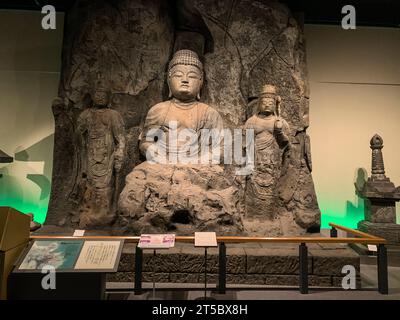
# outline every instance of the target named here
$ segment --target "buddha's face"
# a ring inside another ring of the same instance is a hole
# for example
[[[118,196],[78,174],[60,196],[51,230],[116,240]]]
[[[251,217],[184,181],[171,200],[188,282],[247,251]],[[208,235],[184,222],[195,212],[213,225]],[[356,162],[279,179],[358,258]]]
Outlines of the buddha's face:
[[[259,104],[259,112],[265,113],[272,114],[276,111],[277,99],[275,95],[264,95],[260,97]]]
[[[95,106],[100,107],[105,107],[108,105],[109,101],[109,97],[108,92],[99,89],[95,91],[93,97],[93,102]]]
[[[171,69],[169,74],[168,83],[172,96],[177,99],[185,102],[195,100],[199,93],[201,89],[202,83],[202,76],[200,71],[197,67],[189,65],[176,65]]]

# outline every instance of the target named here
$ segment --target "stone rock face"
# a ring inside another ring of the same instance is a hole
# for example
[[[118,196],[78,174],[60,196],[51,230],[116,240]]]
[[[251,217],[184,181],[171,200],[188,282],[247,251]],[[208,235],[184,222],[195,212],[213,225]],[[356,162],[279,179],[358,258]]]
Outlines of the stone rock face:
[[[306,70],[305,49],[302,27],[285,5],[274,1],[236,1],[232,2],[222,1],[198,0],[193,3],[202,16],[214,40],[214,51],[205,55],[205,62],[207,86],[205,101],[215,107],[226,121],[227,124],[240,125],[253,113],[249,106],[252,99],[256,97],[263,84],[275,84],[282,99],[281,113],[283,118],[288,121],[291,131],[292,150],[290,160],[280,180],[280,206],[290,212],[301,229],[319,229],[320,215],[311,174],[312,167],[309,136],[305,133],[309,123],[309,89]]]
[[[165,93],[165,67],[172,51],[174,33],[168,12],[168,3],[162,0],[138,1],[125,0],[121,1],[94,1],[80,0],[68,13],[65,29],[65,36],[63,48],[63,63],[59,94],[66,102],[65,108],[54,110],[55,124],[54,164],[51,199],[46,223],[65,226],[77,226],[78,221],[73,218],[80,202],[72,194],[77,178],[79,150],[74,142],[78,117],[90,104],[90,94],[98,78],[105,80],[111,84],[111,108],[118,111],[124,120],[126,128],[126,142],[127,156],[116,183],[117,193],[122,190],[124,178],[136,164],[140,163],[137,141],[144,118],[150,106],[162,100]]]
[[[159,232],[172,231],[182,234],[192,234],[196,231],[212,230],[224,234],[237,234],[243,232],[239,204],[239,188],[225,177],[223,167],[216,165],[200,165],[196,166],[152,164],[145,162],[136,167],[126,178],[126,185],[120,196],[119,206],[123,217],[132,229],[137,232]]]
[[[80,202],[70,194],[76,182],[76,160],[80,153],[73,141],[78,115],[89,106],[91,91],[97,78],[105,78],[111,82],[111,107],[121,114],[126,126],[126,159],[116,180],[117,195],[123,189],[125,178],[131,192],[143,192],[143,197],[149,197],[142,215],[138,214],[134,204],[130,207],[121,207],[122,219],[115,228],[123,230],[139,228],[141,222],[151,219],[163,229],[176,228],[177,232],[187,232],[203,230],[217,230],[221,232],[271,235],[300,234],[319,228],[320,215],[311,174],[312,169],[310,143],[306,130],[309,125],[309,90],[306,70],[305,49],[302,26],[286,5],[276,1],[180,0],[174,4],[161,0],[145,0],[97,1],[79,0],[68,14],[65,31],[62,77],[58,95],[66,101],[65,108],[54,110],[56,126],[52,194],[46,224],[77,227],[77,222],[72,218]],[[197,52],[203,61],[205,76],[201,100],[216,109],[224,120],[224,128],[240,128],[253,113],[252,103],[257,97],[260,88],[265,84],[275,85],[282,99],[281,115],[289,123],[292,148],[289,161],[283,169],[278,182],[277,202],[279,207],[276,220],[269,222],[256,219],[248,219],[241,203],[243,187],[237,186],[231,177],[224,181],[225,174],[214,168],[195,172],[173,168],[159,168],[180,182],[169,184],[157,179],[157,172],[150,172],[145,164],[132,169],[143,161],[138,151],[138,137],[143,127],[145,117],[150,107],[161,101],[165,101],[168,95],[165,72],[173,52],[187,47]],[[165,183],[165,194],[156,194],[151,189],[143,190],[140,180],[140,174],[150,175],[159,186]],[[219,185],[206,186],[205,179],[215,179]],[[127,215],[135,221],[131,226],[124,225]],[[193,219],[194,224],[179,223],[180,219]],[[129,199],[129,192],[121,194],[120,199]],[[192,181],[191,188],[187,188],[186,181]],[[161,224],[172,219],[172,225]],[[178,180],[184,175],[188,180]]]

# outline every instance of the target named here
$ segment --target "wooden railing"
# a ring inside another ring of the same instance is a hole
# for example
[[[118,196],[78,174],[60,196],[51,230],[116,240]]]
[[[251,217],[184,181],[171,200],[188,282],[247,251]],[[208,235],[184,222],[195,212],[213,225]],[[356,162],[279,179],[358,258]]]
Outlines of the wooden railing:
[[[334,237],[336,238],[318,237],[246,237],[238,236],[217,236],[217,242],[232,243],[351,243],[374,244],[386,244],[386,240],[382,238],[376,237],[371,235],[365,236],[366,234],[362,232],[353,232],[358,235],[364,234],[363,238],[342,238]],[[32,240],[55,239],[71,240],[75,239],[92,240],[100,239],[107,240],[125,240],[125,242],[135,243],[139,243],[140,236],[83,236],[79,237],[69,236],[42,236],[34,235],[30,237]],[[194,236],[176,236],[175,241],[177,242],[194,243]],[[346,231],[351,229],[334,225],[339,229]]]
[[[386,240],[382,238],[366,233],[361,231],[349,228],[333,223],[329,223],[329,227],[330,226],[334,229],[336,229],[344,231],[348,233],[353,233],[351,234],[357,235],[364,238],[372,239],[376,239],[380,241],[382,242],[380,243],[386,243]]]
[[[308,293],[308,252],[307,243],[344,243],[346,244],[355,243],[377,245],[378,257],[377,261],[378,271],[378,291],[383,294],[388,294],[388,277],[386,240],[376,236],[332,223],[328,223],[331,228],[330,237],[253,237],[231,236],[218,236],[217,241],[219,244],[219,280],[218,289],[219,293],[225,293],[226,287],[226,243],[294,243],[299,244],[299,264],[300,268],[299,277],[299,289],[302,294]],[[88,240],[94,240],[98,239],[107,240],[125,240],[125,242],[135,243],[139,242],[140,236],[83,236],[79,237],[69,236],[57,236],[31,235],[32,240],[54,239],[65,240],[79,239]],[[135,293],[139,295],[142,291],[142,263],[143,255],[142,250],[136,245],[135,264]],[[175,241],[177,242],[194,243],[194,236],[176,236]],[[337,237],[337,230],[341,230],[356,236],[357,237]]]

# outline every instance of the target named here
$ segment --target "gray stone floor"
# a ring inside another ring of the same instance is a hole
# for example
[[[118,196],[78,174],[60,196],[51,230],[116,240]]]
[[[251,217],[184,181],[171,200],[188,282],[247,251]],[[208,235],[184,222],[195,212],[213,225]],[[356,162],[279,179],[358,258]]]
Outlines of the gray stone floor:
[[[337,290],[329,288],[310,288],[309,294],[300,294],[297,288],[281,288],[265,286],[255,286],[243,285],[229,286],[226,295],[219,295],[212,292],[213,285],[208,286],[207,296],[211,296],[218,300],[320,300],[400,300],[400,267],[389,266],[389,295],[382,295],[377,292],[377,269],[375,265],[363,263],[361,267],[362,290]],[[182,284],[156,283],[155,299],[182,300],[193,300],[204,296],[204,286],[200,284]],[[153,299],[152,283],[143,283],[143,287],[145,291],[144,295],[136,296],[128,291],[133,289],[132,283],[107,283],[107,289],[118,289],[118,292],[109,293],[109,299],[136,300],[149,299]],[[377,258],[373,257],[372,260]]]
[[[361,290],[340,290],[329,288],[310,288],[309,294],[300,294],[297,287],[277,287],[254,285],[227,285],[228,289],[226,295],[220,295],[212,292],[216,285],[208,284],[207,296],[211,296],[217,300],[400,300],[400,257],[397,251],[393,254],[389,254],[388,260],[389,284],[389,295],[382,295],[377,292],[377,277],[376,256],[361,256]],[[111,291],[108,295],[108,299],[113,300],[150,300],[154,299],[159,300],[194,300],[198,298],[204,297],[204,285],[200,284],[168,283],[156,283],[155,297],[153,297],[153,283],[143,283],[144,295],[134,295],[132,291],[133,287],[133,283],[118,283],[108,282],[107,289]]]

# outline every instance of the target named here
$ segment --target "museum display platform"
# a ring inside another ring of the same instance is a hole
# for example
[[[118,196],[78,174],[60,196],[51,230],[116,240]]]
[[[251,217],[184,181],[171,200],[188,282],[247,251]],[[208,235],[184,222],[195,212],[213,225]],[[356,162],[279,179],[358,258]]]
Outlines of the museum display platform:
[[[299,286],[299,267],[298,244],[263,244],[253,243],[251,244],[227,244],[226,280],[228,284],[252,284],[286,286]],[[152,251],[144,252],[143,257],[143,282],[153,282],[153,271],[156,282],[188,283],[204,283],[204,250],[200,248],[194,248],[192,244],[178,243],[175,248],[165,251],[159,250],[154,258]],[[353,265],[357,271],[357,278],[359,283],[360,258],[357,253],[345,245],[329,244],[310,244],[308,261],[309,281],[309,286],[328,287],[341,287],[341,282],[344,275],[341,272],[344,265]],[[118,272],[107,277],[108,282],[130,282],[134,281],[135,263],[135,244],[125,244]],[[218,249],[208,249],[207,278],[207,283],[218,283]]]
[[[275,286],[299,286],[300,265],[299,260],[299,244],[293,243],[226,243],[226,284],[270,285]],[[157,250],[155,257],[152,250],[143,250],[142,268],[141,273],[143,282],[150,282],[154,281],[168,283],[204,283],[204,248],[194,248],[192,243],[177,242],[174,248],[166,250]],[[310,287],[342,287],[341,282],[343,278],[342,268],[347,265],[354,266],[356,272],[357,288],[361,288],[360,275],[360,256],[348,244],[336,243],[307,243],[308,253],[308,283]],[[125,242],[117,273],[107,275],[107,282],[135,282],[135,267],[136,243]],[[208,248],[207,282],[211,284],[218,284],[219,278],[219,248]],[[75,231],[71,228],[61,228],[53,226],[45,226],[32,235],[37,236],[72,236]],[[85,231],[85,236],[110,236],[109,232],[93,230],[94,231]],[[317,233],[306,237],[325,237],[327,236]]]

